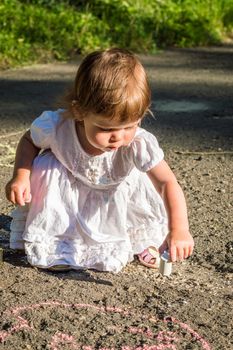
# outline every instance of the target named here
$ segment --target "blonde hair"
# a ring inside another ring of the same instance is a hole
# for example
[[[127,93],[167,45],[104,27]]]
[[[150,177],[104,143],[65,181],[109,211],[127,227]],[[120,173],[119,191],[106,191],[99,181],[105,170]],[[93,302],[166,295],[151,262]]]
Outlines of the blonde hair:
[[[79,67],[75,78],[74,85],[65,97],[65,102],[69,117],[75,118],[74,114],[78,114],[84,119],[86,113],[91,113],[112,118],[120,122],[131,121],[135,121],[142,118],[149,109],[151,98],[151,92],[146,73],[142,65],[135,55],[128,50],[116,48],[106,50],[96,51],[91,53],[84,58]]]

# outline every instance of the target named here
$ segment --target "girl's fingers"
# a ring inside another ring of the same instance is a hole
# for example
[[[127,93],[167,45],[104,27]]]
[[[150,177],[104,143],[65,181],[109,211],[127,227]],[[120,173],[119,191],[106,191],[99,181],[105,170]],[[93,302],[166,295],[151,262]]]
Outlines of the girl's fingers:
[[[23,194],[20,192],[15,192],[15,203],[21,206],[24,206],[25,204],[24,197],[23,199]]]
[[[190,255],[190,249],[191,248],[187,247],[185,248],[184,249],[184,259],[188,258]]]
[[[24,198],[25,203],[29,203],[31,200],[31,196],[30,189],[26,189],[23,196]]]
[[[192,254],[192,251],[193,249],[189,247],[176,247],[175,249],[174,247],[174,252],[172,253],[173,250],[171,248],[171,259],[172,261],[176,261],[177,260],[182,261],[187,258]]]
[[[175,262],[177,258],[177,252],[175,251],[177,251],[175,246],[171,246],[170,249],[170,258],[172,262]]]
[[[31,201],[30,185],[23,183],[20,181],[14,181],[12,180],[6,185],[5,190],[6,196],[8,200],[12,202],[13,204],[17,204],[21,206],[22,206],[26,205],[24,204]]]
[[[184,259],[184,249],[182,248],[177,248],[177,256],[178,260],[183,261]]]
[[[194,248],[194,246],[191,246],[189,249],[189,256],[191,256],[193,252]]]
[[[17,203],[15,201],[15,195],[14,191],[11,191],[9,196],[9,194],[7,194],[8,201],[9,199],[13,204]]]
[[[192,255],[193,251],[193,246],[188,246],[186,247],[178,249],[177,247],[177,255],[179,259],[179,260],[183,261],[182,260],[186,259],[190,256]]]

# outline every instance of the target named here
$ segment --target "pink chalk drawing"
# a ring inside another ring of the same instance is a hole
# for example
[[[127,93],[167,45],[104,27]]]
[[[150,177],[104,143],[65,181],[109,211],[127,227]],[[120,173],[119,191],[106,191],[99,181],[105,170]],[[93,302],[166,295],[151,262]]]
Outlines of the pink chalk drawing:
[[[14,320],[15,322],[13,326],[7,330],[0,331],[0,343],[6,342],[9,337],[21,330],[26,329],[30,331],[34,330],[34,327],[29,324],[25,317],[21,314],[26,311],[33,311],[45,308],[59,308],[76,310],[87,309],[101,313],[109,314],[116,313],[131,318],[136,315],[134,312],[115,307],[105,307],[80,303],[70,304],[59,301],[46,301],[40,303],[29,305],[16,307],[5,311],[3,315]],[[126,331],[133,336],[138,334],[152,341],[156,341],[154,345],[130,346],[125,345],[121,347],[121,350],[177,350],[177,344],[181,346],[181,338],[176,332],[168,331],[160,331],[154,334],[153,330],[147,327],[147,329],[136,327],[129,327],[126,329],[122,327],[112,326],[106,326],[106,328],[114,332],[119,333]],[[87,345],[78,343],[73,335],[60,332],[57,331],[47,345],[50,350],[61,350],[66,344],[70,350],[95,350],[97,349]],[[172,317],[167,317],[162,320],[158,320],[150,315],[140,315],[140,318],[149,321],[152,325],[159,321],[165,324],[169,323],[176,324],[184,331],[184,330],[192,337],[192,341],[199,341],[200,349],[205,350],[211,350],[210,346],[206,340],[188,325]],[[113,347],[110,348],[106,347],[99,347],[98,350],[117,350]]]
[[[65,334],[60,332],[56,332],[56,333],[52,338],[50,345],[50,348],[54,350],[58,350],[60,346],[60,345],[69,344],[71,349],[75,349],[74,350],[78,349],[78,345],[76,345],[74,337],[67,334]]]

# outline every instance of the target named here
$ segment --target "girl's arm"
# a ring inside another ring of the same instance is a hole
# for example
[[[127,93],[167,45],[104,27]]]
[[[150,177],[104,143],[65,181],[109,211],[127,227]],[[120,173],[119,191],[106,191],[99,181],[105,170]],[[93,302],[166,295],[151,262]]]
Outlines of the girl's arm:
[[[12,179],[7,183],[5,190],[7,199],[13,203],[13,204],[17,204],[21,206],[25,205],[26,202],[30,202],[31,198],[30,187],[30,177],[32,166],[33,161],[40,151],[40,149],[34,145],[30,135],[30,131],[27,131],[23,136],[20,141],[17,148],[14,168],[13,175]]]
[[[164,201],[168,216],[169,224],[169,233],[164,243],[160,248],[161,252],[168,247],[172,262],[178,260],[182,260],[192,254],[194,243],[193,239],[189,231],[189,228],[186,203],[183,192],[172,171],[166,162],[163,159],[158,165],[153,168],[147,173],[155,187],[162,197]]]

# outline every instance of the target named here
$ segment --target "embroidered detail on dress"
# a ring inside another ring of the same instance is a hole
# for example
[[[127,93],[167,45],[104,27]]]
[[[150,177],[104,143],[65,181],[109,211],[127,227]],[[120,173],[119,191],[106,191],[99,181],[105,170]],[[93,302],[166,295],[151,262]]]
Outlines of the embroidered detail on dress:
[[[95,184],[99,183],[98,182],[99,176],[100,178],[99,168],[95,167],[93,167],[85,170],[85,174],[89,181]]]

